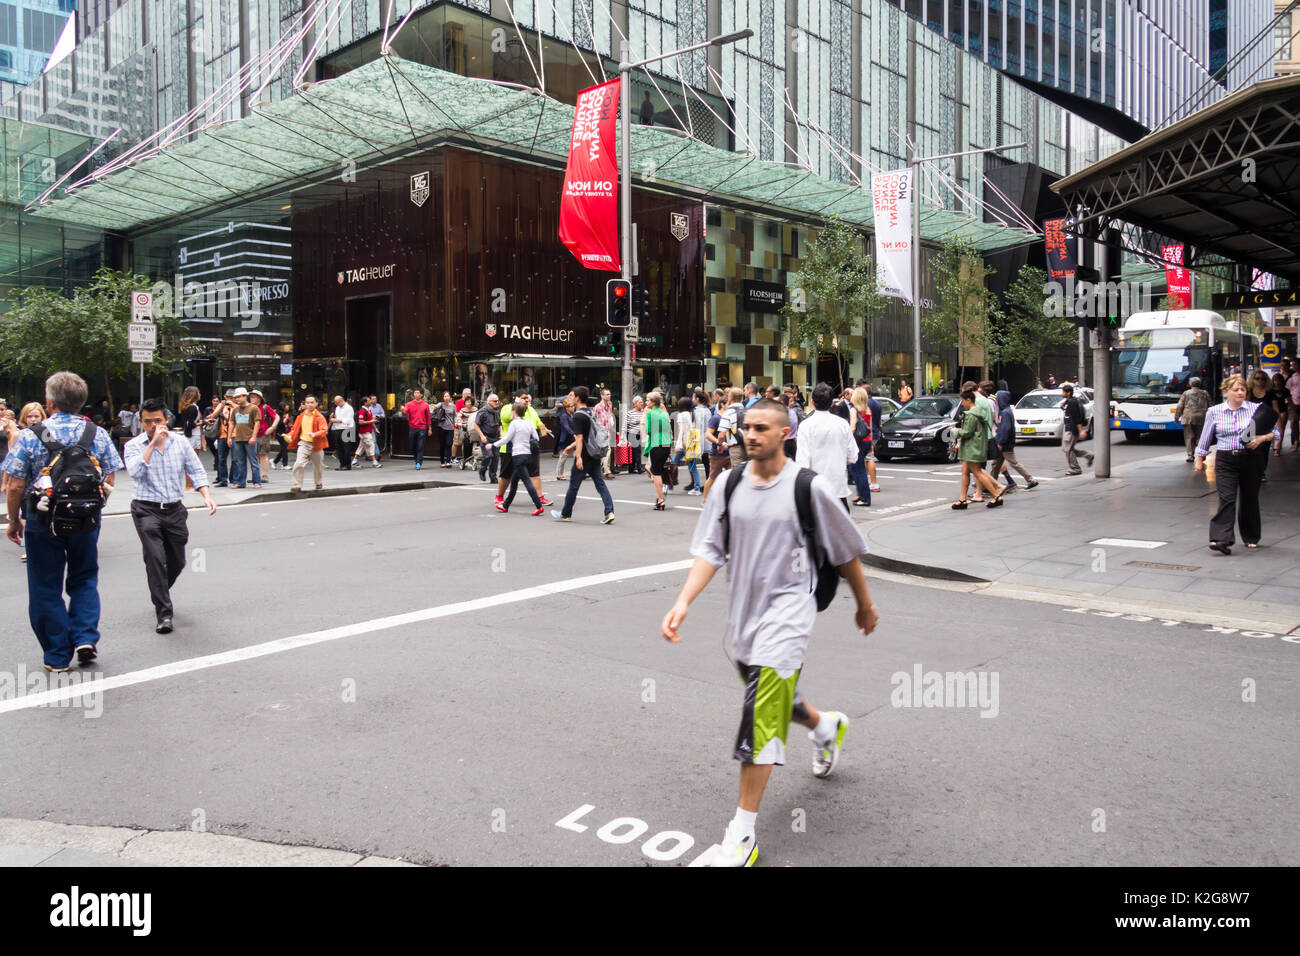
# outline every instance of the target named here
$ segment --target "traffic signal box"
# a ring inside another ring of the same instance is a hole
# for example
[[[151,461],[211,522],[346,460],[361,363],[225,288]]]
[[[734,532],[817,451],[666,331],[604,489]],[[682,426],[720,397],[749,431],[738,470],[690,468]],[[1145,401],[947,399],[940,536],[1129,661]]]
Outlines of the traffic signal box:
[[[626,279],[612,279],[607,281],[606,320],[607,326],[618,329],[627,328],[631,323],[631,317],[632,283]]]

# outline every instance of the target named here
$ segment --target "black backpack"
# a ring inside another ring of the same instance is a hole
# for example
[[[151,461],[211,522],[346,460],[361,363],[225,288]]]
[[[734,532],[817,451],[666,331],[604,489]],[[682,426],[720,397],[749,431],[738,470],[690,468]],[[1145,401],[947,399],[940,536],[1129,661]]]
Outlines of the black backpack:
[[[817,473],[811,469],[801,468],[796,478],[795,497],[798,518],[816,568],[815,586],[811,589],[815,594],[818,612],[825,610],[833,601],[840,578],[839,568],[830,561],[818,542],[816,532],[816,522],[812,504],[811,484]],[[729,503],[745,472],[745,464],[729,470],[724,491],[724,505],[720,520],[724,527],[723,545],[729,555]]]
[[[101,465],[92,450],[98,427],[87,422],[78,441],[66,446],[49,437],[42,423],[32,426],[32,431],[47,450],[50,460],[40,474],[50,478],[51,487],[43,492],[35,487],[35,481],[29,488],[31,510],[54,535],[59,536],[92,532],[98,529],[106,496]],[[45,509],[37,506],[43,497],[49,500]]]

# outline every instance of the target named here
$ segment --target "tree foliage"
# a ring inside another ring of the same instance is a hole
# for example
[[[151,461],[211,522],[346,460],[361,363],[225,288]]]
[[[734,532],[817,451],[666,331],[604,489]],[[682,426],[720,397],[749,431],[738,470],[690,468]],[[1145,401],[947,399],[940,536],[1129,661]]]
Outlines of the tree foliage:
[[[1004,363],[1021,363],[1033,369],[1036,381],[1042,381],[1041,365],[1045,352],[1068,345],[1077,340],[1078,328],[1067,316],[1050,314],[1046,307],[1048,275],[1045,270],[1034,267],[1027,267],[1022,269],[1002,297],[1001,320],[990,332],[990,355],[993,360]]]
[[[937,301],[934,308],[922,314],[922,339],[928,349],[965,348],[992,353],[991,329],[998,316],[997,300],[986,286],[986,279],[997,270],[986,265],[978,250],[967,241],[957,237],[949,237],[933,264]]]
[[[789,344],[817,351],[824,346],[835,353],[840,389],[844,387],[842,372],[846,341],[850,335],[866,335],[866,323],[870,317],[881,313],[887,305],[887,298],[878,291],[874,259],[865,252],[862,238],[856,229],[842,220],[832,217],[816,239],[809,243],[799,273],[791,277],[792,293],[781,311],[785,321]]]
[[[0,319],[0,365],[18,375],[44,377],[58,370],[72,370],[91,383],[101,383],[113,406],[112,381],[131,378],[139,367],[131,361],[127,330],[131,317],[131,292],[151,287],[146,276],[102,268],[89,284],[66,296],[42,287],[29,287],[16,293],[11,306]],[[166,363],[180,360],[181,325],[174,315],[157,316],[158,344],[154,362],[145,369],[153,373],[164,372]]]

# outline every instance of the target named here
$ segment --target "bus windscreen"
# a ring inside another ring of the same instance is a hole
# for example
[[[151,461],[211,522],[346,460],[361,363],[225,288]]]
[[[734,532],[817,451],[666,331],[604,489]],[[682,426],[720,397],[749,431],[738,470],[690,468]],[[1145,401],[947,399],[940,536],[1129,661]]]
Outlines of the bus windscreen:
[[[1134,347],[1130,344],[1119,346],[1114,354],[1112,369],[1113,396],[1116,401],[1163,404],[1187,389],[1189,378],[1198,377],[1204,382],[1210,381],[1208,347],[1192,345],[1180,348],[1156,348]],[[1156,330],[1167,333],[1178,333],[1189,337],[1195,334],[1188,330]]]

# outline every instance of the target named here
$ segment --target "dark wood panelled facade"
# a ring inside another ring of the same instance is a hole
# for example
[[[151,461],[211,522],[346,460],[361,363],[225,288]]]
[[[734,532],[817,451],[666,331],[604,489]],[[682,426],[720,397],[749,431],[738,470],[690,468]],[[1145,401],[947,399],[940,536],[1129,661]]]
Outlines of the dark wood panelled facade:
[[[317,187],[295,196],[293,227],[295,357],[299,359],[342,359],[349,350],[345,334],[346,301],[352,297],[392,293],[392,355],[422,353],[594,355],[603,353],[605,282],[615,274],[584,269],[557,239],[562,172],[450,147],[371,171],[357,170],[357,183]],[[703,209],[699,202],[637,191],[632,202],[639,233],[641,279],[650,288],[650,320],[640,331],[651,339],[639,348],[637,357],[700,361],[704,360]],[[411,176],[429,171],[429,195],[422,206],[412,200]],[[672,213],[687,217],[688,234],[680,241],[672,233]]]

